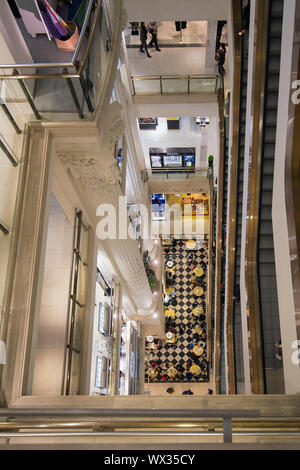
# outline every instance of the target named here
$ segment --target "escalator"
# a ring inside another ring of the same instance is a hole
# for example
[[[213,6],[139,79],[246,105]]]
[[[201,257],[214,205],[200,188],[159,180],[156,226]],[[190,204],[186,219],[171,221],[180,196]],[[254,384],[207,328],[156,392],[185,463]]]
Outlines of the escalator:
[[[223,253],[221,267],[221,284],[220,288],[224,291],[224,298],[221,294],[220,324],[220,364],[219,369],[220,385],[219,394],[226,394],[226,370],[225,361],[226,353],[225,349],[224,326],[224,319],[225,311],[224,307],[225,301],[225,282],[226,268],[225,264],[226,242],[226,227],[228,207],[228,168],[229,146],[229,117],[224,113],[224,154],[223,185],[223,189],[222,232],[222,249]],[[223,77],[221,77],[222,89],[224,94],[224,82]],[[225,102],[225,96],[224,98],[224,104]]]
[[[273,178],[277,115],[281,48],[283,6],[284,0],[270,0],[269,23],[266,70],[264,113],[264,121],[262,141],[262,153],[259,221],[258,234],[258,245],[257,258],[262,337],[263,349],[263,358],[265,393],[283,393],[283,379],[282,362],[275,357],[275,343],[280,340],[280,329],[277,290],[274,249],[272,221]]]
[[[234,283],[235,289],[234,294],[237,298],[240,284],[241,250],[242,219],[243,205],[244,166],[245,135],[246,121],[247,90],[248,72],[248,31],[242,36],[242,56],[241,79],[240,107],[239,128],[238,157],[237,190],[236,223],[235,255],[234,278]],[[238,297],[233,303],[233,331],[235,375],[235,393],[242,393],[243,389],[244,377],[243,351],[242,336],[241,306]]]

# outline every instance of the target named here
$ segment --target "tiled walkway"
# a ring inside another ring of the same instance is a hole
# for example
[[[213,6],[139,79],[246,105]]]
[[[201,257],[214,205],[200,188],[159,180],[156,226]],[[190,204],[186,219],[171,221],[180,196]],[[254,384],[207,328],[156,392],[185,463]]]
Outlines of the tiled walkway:
[[[168,344],[164,340],[160,350],[150,350],[146,348],[146,372],[147,372],[149,365],[152,361],[156,362],[159,366],[159,373],[155,378],[151,378],[146,374],[145,381],[150,383],[165,382],[208,382],[209,378],[206,356],[206,339],[201,340],[205,344],[204,349],[204,353],[199,357],[198,364],[202,370],[200,375],[187,379],[186,374],[189,370],[187,364],[192,355],[189,346],[200,342],[194,340],[194,335],[190,327],[190,323],[201,326],[203,330],[206,329],[206,321],[202,321],[192,314],[193,304],[202,302],[206,296],[206,291],[204,291],[204,295],[197,300],[194,296],[191,281],[192,272],[187,256],[190,251],[184,248],[184,242],[178,240],[176,248],[171,247],[169,253],[164,255],[165,261],[172,260],[175,266],[175,287],[177,305],[168,307],[175,310],[175,333],[178,338],[177,345]],[[183,369],[181,377],[163,380],[163,376],[172,364],[177,369]],[[201,248],[194,252],[196,256],[196,265],[203,261],[207,266],[207,249]],[[206,273],[204,276],[203,280],[206,281]]]

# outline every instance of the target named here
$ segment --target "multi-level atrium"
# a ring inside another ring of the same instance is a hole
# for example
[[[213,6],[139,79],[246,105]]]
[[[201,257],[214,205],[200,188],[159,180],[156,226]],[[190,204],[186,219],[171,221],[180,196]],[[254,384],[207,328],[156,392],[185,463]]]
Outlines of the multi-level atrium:
[[[299,228],[299,73],[300,62],[299,47],[300,0],[197,0],[183,1],[105,0],[48,1],[10,0],[1,3],[0,34],[1,87],[0,108],[0,230],[1,273],[0,278],[0,447],[87,448],[206,448],[208,443],[216,448],[253,445],[257,448],[299,448],[300,425]]]

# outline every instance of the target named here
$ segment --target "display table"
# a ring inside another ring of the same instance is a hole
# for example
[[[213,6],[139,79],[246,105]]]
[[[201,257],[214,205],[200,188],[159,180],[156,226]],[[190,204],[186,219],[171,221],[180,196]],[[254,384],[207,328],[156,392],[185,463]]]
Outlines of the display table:
[[[194,349],[192,350],[196,356],[201,356],[203,354],[204,350],[200,345],[196,345],[192,348]]]
[[[194,295],[198,297],[202,296],[204,292],[203,288],[200,286],[196,286],[193,290]]]
[[[149,368],[147,372],[147,373],[150,378],[154,378],[158,375],[158,371],[156,369],[150,368]]]
[[[171,318],[175,319],[175,310],[171,309],[167,309],[166,311],[165,309],[165,316],[168,317],[173,317]]]
[[[202,267],[196,267],[194,270],[194,272],[196,276],[197,277],[201,277],[204,273],[204,271]]]
[[[167,369],[166,374],[171,378],[175,378],[175,377],[178,373],[177,369],[172,365]]]
[[[186,249],[191,250],[195,249],[197,245],[196,241],[194,240],[188,240],[186,243]]]
[[[177,338],[174,333],[170,332],[167,332],[166,335],[166,342],[169,343],[173,344],[177,343]]]
[[[198,335],[202,334],[202,328],[201,330],[200,326],[196,325],[192,330],[192,333],[195,334],[200,334]]]
[[[204,312],[203,308],[199,306],[200,307],[196,307],[192,310],[192,314],[197,317],[198,316],[200,316]]]
[[[191,369],[189,369],[192,374],[195,375],[199,375],[201,371],[200,367],[198,365],[194,364],[189,368]]]

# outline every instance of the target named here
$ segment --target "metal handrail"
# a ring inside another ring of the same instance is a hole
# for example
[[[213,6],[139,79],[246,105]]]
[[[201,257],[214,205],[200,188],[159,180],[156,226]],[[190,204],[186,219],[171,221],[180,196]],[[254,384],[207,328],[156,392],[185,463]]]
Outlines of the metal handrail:
[[[229,212],[228,235],[228,269],[226,290],[227,292],[227,301],[226,310],[227,314],[226,321],[227,354],[228,374],[228,393],[232,394],[236,393],[235,373],[235,363],[233,333],[234,329],[233,320],[233,297],[235,269],[235,253],[236,231],[237,196],[238,182],[239,134],[240,99],[241,81],[241,70],[242,56],[241,41],[237,33],[242,29],[241,4],[240,0],[233,0],[233,12],[234,46],[235,50],[234,57],[234,79],[232,107],[233,109],[233,120],[232,143],[232,152],[230,174],[230,195],[228,211]]]
[[[170,75],[166,75],[164,76],[146,76],[148,77],[142,76],[131,76],[132,81],[133,80],[154,80],[163,79],[161,80],[168,79],[215,79],[219,78],[219,75]]]
[[[131,76],[131,83],[133,91],[133,95],[136,95],[135,81],[159,81],[160,85],[160,94],[164,94],[162,85],[164,80],[187,80],[187,84],[188,86],[187,90],[187,94],[191,94],[190,83],[191,80],[207,80],[211,79],[215,80],[215,84],[214,91],[210,91],[209,93],[213,94],[217,93],[218,84],[219,80],[219,75],[161,75],[157,76]],[[207,93],[205,90],[199,93]]]
[[[214,369],[215,373],[215,393],[219,395],[220,387],[220,378],[219,374],[220,356],[220,326],[221,304],[220,286],[221,284],[221,258],[222,236],[223,206],[223,186],[224,164],[224,150],[225,146],[224,125],[224,97],[221,87],[218,91],[219,119],[220,148],[219,155],[218,187],[217,192],[217,225],[216,236],[218,237],[216,240],[216,251],[215,274],[215,346],[214,351],[215,365]]]
[[[208,362],[211,363],[212,361],[212,348],[211,344],[212,340],[212,316],[213,310],[212,306],[213,296],[213,288],[212,284],[213,280],[213,261],[212,256],[213,240],[212,235],[213,237],[213,188],[214,184],[213,179],[213,173],[211,173],[209,177],[209,235],[208,258],[209,271],[208,274],[208,305],[207,320],[208,328],[207,330],[208,334],[207,336],[209,339],[207,347],[207,354]]]
[[[251,353],[250,362],[252,393],[259,394],[264,393],[265,386],[264,379],[261,324],[259,290],[257,275],[257,257],[260,193],[261,167],[261,159],[263,132],[264,98],[267,54],[269,0],[263,0],[258,3],[256,34],[255,44],[260,44],[260,47],[256,47],[255,56],[255,65],[253,95],[252,151],[249,184],[249,208],[247,216],[247,236],[248,244],[246,248],[247,265],[246,266],[246,289],[248,302],[249,318],[249,344]]]

